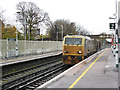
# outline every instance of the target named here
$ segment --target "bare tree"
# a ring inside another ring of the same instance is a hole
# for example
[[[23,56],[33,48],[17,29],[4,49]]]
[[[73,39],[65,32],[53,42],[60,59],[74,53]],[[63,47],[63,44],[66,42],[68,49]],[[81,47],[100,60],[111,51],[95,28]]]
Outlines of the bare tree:
[[[1,7],[0,9],[0,19],[3,23],[5,20],[5,19],[3,15],[5,11],[5,9],[4,11]]]
[[[26,26],[26,30],[27,30],[27,26],[28,27],[30,35],[31,36],[32,29],[33,30],[37,30],[37,26],[41,23],[45,23],[46,24],[48,20],[49,22],[49,18],[48,14],[38,7],[37,6],[35,3],[31,2],[19,2],[17,5],[17,10],[20,12],[17,14],[17,18],[21,23],[25,28]],[[26,32],[27,34],[27,31]]]
[[[54,21],[56,22],[51,23],[52,25],[53,26],[47,29],[47,34],[49,34],[50,39],[54,40],[58,39],[56,38],[57,36],[57,32],[58,34],[59,40],[62,40],[63,36],[73,33],[71,34],[76,35],[77,34],[76,29],[75,23],[74,22],[70,22],[69,20],[60,19],[58,20]]]
[[[27,9],[26,2],[19,2],[16,6],[18,11],[17,12],[17,18],[22,25],[23,25],[24,29],[25,30],[26,22],[26,18],[25,20],[26,16],[26,11]],[[26,32],[24,30],[24,34],[26,34]]]
[[[91,33],[89,31],[82,26],[78,24],[76,26],[76,30],[79,35],[89,35]]]

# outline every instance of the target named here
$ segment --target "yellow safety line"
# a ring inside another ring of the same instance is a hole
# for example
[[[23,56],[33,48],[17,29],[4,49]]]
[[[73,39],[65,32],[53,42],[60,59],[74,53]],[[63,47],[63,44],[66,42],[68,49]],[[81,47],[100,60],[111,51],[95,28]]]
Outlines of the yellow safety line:
[[[82,75],[79,76],[76,80],[67,90],[71,90],[71,88],[73,88],[76,84],[86,73],[92,66],[103,54],[105,51],[92,63],[82,74]]]
[[[24,58],[19,58],[17,59],[7,60],[6,63],[10,61],[18,61],[22,59],[26,59]]]

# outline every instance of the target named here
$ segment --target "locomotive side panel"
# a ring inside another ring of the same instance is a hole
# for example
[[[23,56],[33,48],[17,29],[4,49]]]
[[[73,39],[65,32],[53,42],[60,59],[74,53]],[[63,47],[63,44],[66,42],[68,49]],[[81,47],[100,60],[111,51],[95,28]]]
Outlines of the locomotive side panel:
[[[95,40],[91,40],[90,43],[89,48],[90,46],[90,54],[94,54],[92,53],[96,52],[96,44]]]

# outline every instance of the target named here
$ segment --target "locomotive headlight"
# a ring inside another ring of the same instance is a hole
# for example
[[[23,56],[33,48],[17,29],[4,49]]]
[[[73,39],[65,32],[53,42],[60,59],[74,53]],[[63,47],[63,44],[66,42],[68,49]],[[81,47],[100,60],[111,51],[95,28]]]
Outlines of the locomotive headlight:
[[[68,53],[68,51],[64,51],[64,53]]]
[[[81,54],[82,52],[83,51],[78,51],[78,54]]]

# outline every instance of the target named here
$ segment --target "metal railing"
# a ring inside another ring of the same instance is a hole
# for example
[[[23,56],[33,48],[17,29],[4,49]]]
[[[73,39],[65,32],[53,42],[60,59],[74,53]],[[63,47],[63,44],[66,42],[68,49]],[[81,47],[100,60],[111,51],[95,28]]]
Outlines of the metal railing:
[[[43,41],[43,43],[42,45],[42,41],[26,41],[26,48],[25,45],[25,41],[23,40],[18,40],[18,47],[17,56],[18,54],[17,58],[19,56],[34,55],[38,54],[43,53],[54,51],[62,50],[62,41],[57,41],[59,42],[55,41]],[[7,40],[1,40],[0,43],[1,43],[0,46],[1,46],[0,53],[0,58],[2,59],[7,58],[16,57],[16,41],[12,42],[14,41],[10,42],[8,40],[8,49],[7,46]],[[57,45],[58,42],[58,47]],[[7,54],[8,52],[8,56]]]

